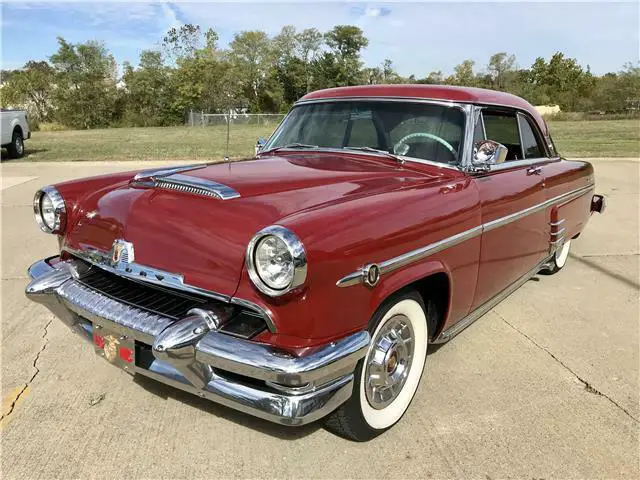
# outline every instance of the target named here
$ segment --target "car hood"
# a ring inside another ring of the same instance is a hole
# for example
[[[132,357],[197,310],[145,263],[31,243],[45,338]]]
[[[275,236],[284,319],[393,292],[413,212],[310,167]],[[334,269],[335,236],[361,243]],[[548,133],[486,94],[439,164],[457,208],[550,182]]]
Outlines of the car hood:
[[[185,283],[230,296],[235,293],[241,274],[247,244],[256,232],[302,210],[319,208],[329,203],[347,201],[351,198],[411,187],[419,183],[436,181],[443,174],[436,168],[433,172],[417,171],[383,160],[346,155],[306,154],[277,157],[270,156],[250,161],[211,165],[182,172],[190,177],[214,181],[238,191],[239,197],[225,200],[189,192],[153,187],[134,186],[127,181],[87,195],[78,205],[75,220],[65,235],[64,244],[72,250],[98,249],[109,252],[115,240],[121,239],[133,243],[136,263],[183,275]]]

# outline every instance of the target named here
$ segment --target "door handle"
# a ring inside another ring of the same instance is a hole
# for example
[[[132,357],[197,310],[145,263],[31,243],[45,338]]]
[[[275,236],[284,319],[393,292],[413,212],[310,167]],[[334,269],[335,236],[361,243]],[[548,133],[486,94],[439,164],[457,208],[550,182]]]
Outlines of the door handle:
[[[540,175],[542,170],[542,167],[538,166],[534,167],[532,167],[526,170],[527,175]]]

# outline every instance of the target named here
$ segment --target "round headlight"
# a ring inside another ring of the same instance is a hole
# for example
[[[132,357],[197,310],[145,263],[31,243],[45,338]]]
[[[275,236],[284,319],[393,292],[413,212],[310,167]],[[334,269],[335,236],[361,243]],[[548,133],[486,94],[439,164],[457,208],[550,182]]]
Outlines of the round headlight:
[[[47,233],[59,233],[64,229],[66,218],[66,208],[62,197],[55,187],[47,186],[36,192],[34,199],[33,206],[35,219],[40,229]]]
[[[301,285],[305,281],[307,268],[305,251],[301,242],[293,232],[281,226],[270,226],[257,233],[251,241],[247,249],[247,265],[249,276],[256,287],[262,292],[273,297],[282,295]]]
[[[279,290],[285,289],[290,284],[293,277],[294,268],[291,253],[284,242],[279,238],[273,235],[268,235],[261,239],[258,243],[255,250],[255,263],[256,271],[262,281],[270,287]]]

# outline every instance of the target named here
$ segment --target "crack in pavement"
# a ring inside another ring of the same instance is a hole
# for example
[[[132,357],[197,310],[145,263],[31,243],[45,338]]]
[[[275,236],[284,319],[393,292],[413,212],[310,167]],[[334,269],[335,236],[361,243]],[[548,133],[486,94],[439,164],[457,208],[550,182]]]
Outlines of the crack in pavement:
[[[13,412],[17,403],[26,390],[31,384],[40,372],[40,370],[37,365],[37,363],[42,353],[46,348],[49,342],[47,337],[48,333],[48,328],[53,321],[53,318],[46,323],[44,327],[44,333],[41,338],[45,340],[41,348],[37,353],[34,359],[32,364],[35,369],[35,373],[31,377],[19,392],[13,400],[9,408],[8,412],[0,417],[0,421],[10,416]]]
[[[498,312],[494,308],[493,312],[507,325],[539,349],[546,353],[575,377],[580,382],[583,384],[585,390],[590,393],[605,398],[612,404],[623,412],[635,422],[640,424],[640,420],[635,417],[626,409],[606,394],[597,389],[587,381],[581,377],[567,365],[549,350],[543,346],[539,344],[529,336],[509,322]]]

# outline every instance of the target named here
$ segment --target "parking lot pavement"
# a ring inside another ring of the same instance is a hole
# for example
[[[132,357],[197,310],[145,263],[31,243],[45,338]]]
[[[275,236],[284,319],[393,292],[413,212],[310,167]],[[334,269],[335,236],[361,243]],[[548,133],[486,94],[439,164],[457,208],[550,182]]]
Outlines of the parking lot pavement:
[[[597,191],[607,196],[608,208],[603,216],[594,216],[574,247],[566,268],[556,276],[537,276],[448,344],[432,349],[422,383],[410,409],[398,426],[371,442],[357,445],[330,434],[317,424],[293,430],[261,421],[144,379],[134,379],[95,356],[90,345],[82,342],[42,307],[27,301],[23,294],[28,264],[55,251],[56,239],[40,233],[32,220],[31,199],[36,187],[65,179],[139,167],[133,164],[11,164],[2,166],[2,375],[2,478],[71,477],[121,478],[248,477],[486,477],[639,478],[639,263],[639,163],[626,161],[595,160]]]

